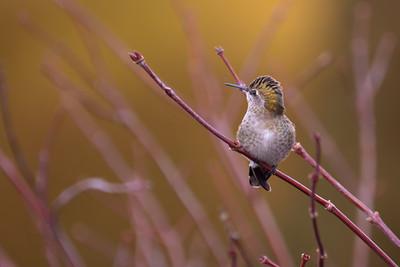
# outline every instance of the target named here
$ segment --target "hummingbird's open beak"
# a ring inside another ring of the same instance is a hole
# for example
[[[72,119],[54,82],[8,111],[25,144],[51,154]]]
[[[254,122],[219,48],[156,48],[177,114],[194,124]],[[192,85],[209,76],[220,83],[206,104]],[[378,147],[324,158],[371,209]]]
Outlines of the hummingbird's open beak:
[[[247,87],[243,85],[234,84],[230,83],[223,83],[227,86],[236,88],[243,92],[247,92],[249,91],[248,87]]]

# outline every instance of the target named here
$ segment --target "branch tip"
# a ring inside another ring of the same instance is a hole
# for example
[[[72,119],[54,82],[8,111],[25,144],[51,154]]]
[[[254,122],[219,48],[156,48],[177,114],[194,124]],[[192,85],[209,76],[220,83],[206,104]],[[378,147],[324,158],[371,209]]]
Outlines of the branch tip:
[[[301,256],[302,260],[307,261],[309,261],[311,258],[311,256],[305,253],[302,253]]]
[[[219,46],[216,46],[215,49],[215,53],[216,51],[217,55],[220,55],[224,53],[224,51],[223,47]]]
[[[140,65],[144,60],[144,56],[139,52],[137,51],[133,51],[128,53],[130,57],[135,63]]]

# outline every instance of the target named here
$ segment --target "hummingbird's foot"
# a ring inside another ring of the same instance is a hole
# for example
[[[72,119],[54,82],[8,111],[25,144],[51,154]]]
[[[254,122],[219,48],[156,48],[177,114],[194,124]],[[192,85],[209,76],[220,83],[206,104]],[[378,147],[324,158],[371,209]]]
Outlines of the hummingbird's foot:
[[[239,151],[242,147],[239,141],[237,139],[235,142],[234,140],[234,144],[229,146],[232,151]]]
[[[277,166],[275,165],[273,166],[272,166],[270,171],[271,175],[269,176],[275,175],[277,168]]]

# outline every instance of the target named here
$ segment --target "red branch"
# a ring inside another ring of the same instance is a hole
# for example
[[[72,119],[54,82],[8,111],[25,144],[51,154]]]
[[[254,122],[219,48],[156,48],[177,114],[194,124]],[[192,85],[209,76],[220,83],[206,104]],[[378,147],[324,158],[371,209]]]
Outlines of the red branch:
[[[138,52],[129,53],[131,59],[137,64],[144,69],[149,76],[153,79],[162,90],[192,117],[210,132],[226,144],[233,150],[241,154],[265,168],[270,171],[271,167],[267,164],[260,161],[253,157],[236,142],[230,139],[221,133],[211,125],[191,108],[191,107],[176,94],[173,89],[164,83],[150,67],[146,63],[143,56]],[[352,231],[358,236],[378,255],[390,266],[397,266],[395,262],[369,237],[355,224],[340,210],[336,208],[334,204],[327,200],[316,194],[315,196],[315,200],[333,214],[347,226]],[[311,190],[293,178],[279,170],[274,174],[281,179],[295,187],[306,195],[311,196]]]
[[[267,265],[265,266],[276,267],[280,267],[280,266],[271,260],[266,256],[262,256],[259,258],[259,262],[262,264]]]
[[[317,251],[319,255],[318,264],[319,267],[324,267],[324,260],[326,257],[325,252],[320,234],[318,225],[317,220],[318,214],[316,210],[315,199],[317,183],[319,178],[320,172],[321,150],[321,143],[319,134],[315,134],[314,136],[316,144],[316,161],[317,163],[314,171],[311,175],[312,186],[311,186],[310,209],[310,215],[312,222],[313,229],[315,237],[318,247]]]
[[[232,66],[228,60],[225,56],[224,53],[224,49],[221,47],[216,47],[215,50],[217,54],[222,60],[227,67],[229,71],[234,78],[237,84],[242,85],[244,85],[243,80],[242,82]]]

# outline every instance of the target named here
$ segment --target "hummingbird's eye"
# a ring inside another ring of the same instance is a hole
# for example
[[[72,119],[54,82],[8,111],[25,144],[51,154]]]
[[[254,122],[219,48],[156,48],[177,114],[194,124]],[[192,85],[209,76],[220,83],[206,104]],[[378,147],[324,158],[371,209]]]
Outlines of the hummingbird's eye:
[[[251,89],[250,88],[249,93],[254,96],[257,94],[257,90],[253,89]]]

